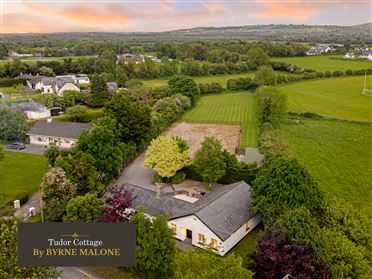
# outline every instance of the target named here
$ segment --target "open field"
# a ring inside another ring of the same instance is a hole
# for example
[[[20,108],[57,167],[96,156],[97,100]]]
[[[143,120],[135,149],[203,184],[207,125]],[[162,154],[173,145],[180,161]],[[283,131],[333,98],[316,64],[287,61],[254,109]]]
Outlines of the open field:
[[[9,151],[4,151],[5,158],[0,163],[0,197],[2,202],[12,201],[17,193],[24,193],[30,196],[36,192],[46,169],[47,165],[46,158],[42,155]]]
[[[319,183],[320,187],[332,197],[337,197],[350,202],[358,208],[367,210],[368,214],[372,217],[372,147],[371,143],[372,135],[372,127],[367,125],[354,124],[345,122],[320,120],[301,119],[298,124],[293,121],[289,121],[280,125],[280,129],[287,141],[296,158],[307,168],[310,173]]]
[[[207,83],[216,82],[220,84],[224,87],[226,87],[227,80],[232,79],[234,79],[244,77],[249,77],[253,78],[254,77],[254,73],[253,72],[251,73],[231,74],[222,75],[191,77],[194,79],[196,83]],[[151,80],[143,80],[144,85],[148,87],[155,87],[168,85],[167,84],[168,79],[153,79]]]
[[[34,57],[25,59],[21,59],[22,62],[29,63],[35,63],[38,61],[54,61],[63,62],[63,59],[66,59],[70,58],[74,60],[80,58],[84,58],[95,57],[93,56],[67,56],[63,57]],[[8,62],[10,62],[13,60],[0,60],[0,65],[2,65]]]
[[[172,124],[170,128],[166,132],[167,135],[173,136],[177,136],[181,137],[187,141],[190,149],[191,154],[195,154],[196,151],[201,147],[201,143],[206,136],[212,136],[218,139],[221,143],[222,147],[230,152],[230,153],[235,154],[237,149],[239,149],[240,141],[240,132],[241,128],[240,125],[209,124],[190,123],[186,123],[176,123]]]
[[[196,107],[185,113],[181,119],[181,121],[197,123],[231,124],[241,124],[243,128],[242,135],[241,148],[244,148],[248,146],[256,146],[258,134],[258,121],[255,113],[255,109],[254,95],[250,92],[237,92],[235,93],[230,93],[202,96],[199,101]]]
[[[339,70],[344,71],[349,69],[353,70],[366,69],[372,67],[372,62],[368,61],[358,60],[343,60],[341,55],[330,55],[328,56],[322,55],[318,56],[314,56],[292,57],[274,57],[271,59],[272,61],[285,62],[289,63],[294,64],[302,68],[313,69],[317,71],[323,71],[321,72]]]
[[[345,77],[322,79],[311,81],[305,81],[288,84],[279,87],[280,90],[288,95],[288,110],[298,112],[313,112],[321,116],[335,118],[367,122],[372,122],[372,97],[361,95],[364,81],[364,76],[354,76],[350,77]],[[367,76],[367,86],[372,89],[372,75]]]

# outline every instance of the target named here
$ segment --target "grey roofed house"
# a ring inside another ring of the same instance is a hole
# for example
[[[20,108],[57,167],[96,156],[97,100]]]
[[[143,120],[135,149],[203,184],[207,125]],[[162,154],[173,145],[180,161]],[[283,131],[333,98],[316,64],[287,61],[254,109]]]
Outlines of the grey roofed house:
[[[27,134],[30,135],[38,135],[56,137],[75,139],[77,139],[83,130],[85,130],[88,132],[93,128],[92,124],[71,122],[58,121],[38,120],[34,125]]]
[[[27,79],[31,79],[34,77],[30,74],[21,74],[15,77],[17,79],[21,79],[26,78]]]
[[[46,78],[43,76],[36,76],[32,78],[31,79],[29,82],[30,84],[35,85],[40,82],[43,78]]]
[[[366,57],[370,55],[372,55],[372,50],[365,50],[359,55],[362,57]]]
[[[153,215],[153,214],[170,215],[170,220],[190,215],[195,215],[213,232],[224,241],[255,215],[250,212],[250,186],[243,181],[221,186],[203,196],[193,204],[173,197],[169,195],[163,195],[158,198],[156,192],[133,185],[128,184],[124,187],[129,190],[133,190],[134,197],[133,204],[135,206],[142,205],[147,209],[147,213]]]

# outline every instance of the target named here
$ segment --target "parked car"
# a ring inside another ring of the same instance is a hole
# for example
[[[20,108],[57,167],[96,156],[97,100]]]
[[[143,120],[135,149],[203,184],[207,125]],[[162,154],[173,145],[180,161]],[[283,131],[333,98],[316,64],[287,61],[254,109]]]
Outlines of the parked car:
[[[13,143],[9,145],[6,146],[6,149],[15,150],[21,150],[26,148],[26,146],[22,143],[17,142]]]

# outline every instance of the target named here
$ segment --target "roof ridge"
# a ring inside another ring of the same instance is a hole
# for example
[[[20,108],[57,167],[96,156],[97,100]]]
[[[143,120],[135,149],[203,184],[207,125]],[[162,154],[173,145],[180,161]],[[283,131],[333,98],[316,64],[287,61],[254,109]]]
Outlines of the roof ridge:
[[[243,180],[240,181],[226,185],[220,186],[222,187],[226,187],[228,189],[226,189],[219,195],[214,199],[204,204],[199,205],[201,206],[196,206],[196,210],[194,211],[193,209],[193,214],[195,214],[197,213],[208,206],[212,203],[218,200],[223,196],[229,192],[236,187],[241,185],[243,183],[247,183]],[[227,186],[231,186],[231,188],[228,188],[227,187]]]

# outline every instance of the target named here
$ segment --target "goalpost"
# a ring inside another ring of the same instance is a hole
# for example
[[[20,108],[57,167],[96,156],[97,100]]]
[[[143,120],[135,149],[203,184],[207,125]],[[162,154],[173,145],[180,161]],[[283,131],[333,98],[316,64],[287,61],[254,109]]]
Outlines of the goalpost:
[[[366,88],[367,82],[367,75],[365,72],[364,87],[362,93],[362,95],[368,96],[372,96],[372,89],[368,89]]]

